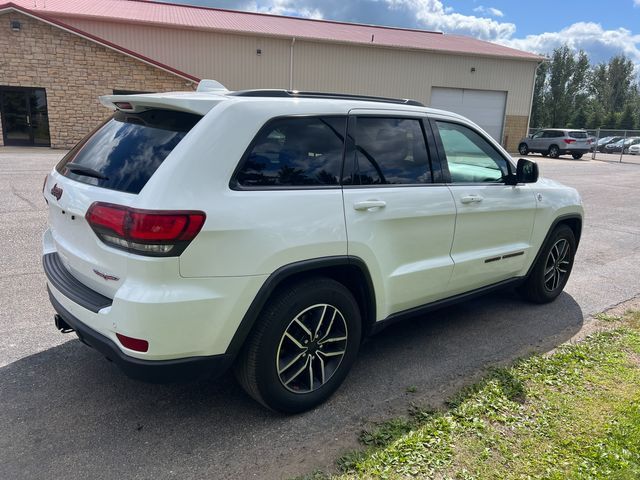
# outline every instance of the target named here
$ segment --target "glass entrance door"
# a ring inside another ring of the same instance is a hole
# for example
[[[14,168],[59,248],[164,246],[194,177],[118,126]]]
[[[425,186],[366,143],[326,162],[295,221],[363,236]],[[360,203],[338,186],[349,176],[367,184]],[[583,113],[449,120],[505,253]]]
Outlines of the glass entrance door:
[[[46,94],[44,89],[34,88],[8,87],[0,87],[0,112],[4,142],[5,145],[44,146],[50,146],[49,126]]]

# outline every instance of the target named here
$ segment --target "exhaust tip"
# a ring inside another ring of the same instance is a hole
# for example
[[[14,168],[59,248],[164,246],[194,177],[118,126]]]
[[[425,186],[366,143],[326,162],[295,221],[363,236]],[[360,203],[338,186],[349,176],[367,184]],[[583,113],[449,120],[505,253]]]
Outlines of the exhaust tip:
[[[55,314],[54,317],[54,322],[57,329],[62,333],[70,333],[74,331],[74,329],[69,326],[66,322],[59,314]]]

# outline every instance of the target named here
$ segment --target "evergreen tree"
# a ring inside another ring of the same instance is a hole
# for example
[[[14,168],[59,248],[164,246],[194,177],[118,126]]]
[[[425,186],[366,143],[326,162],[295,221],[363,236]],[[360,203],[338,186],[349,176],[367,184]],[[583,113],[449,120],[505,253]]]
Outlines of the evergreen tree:
[[[588,126],[592,129],[597,129],[602,127],[604,123],[604,113],[603,109],[600,105],[596,103],[592,109],[592,113],[589,119]]]
[[[635,114],[632,103],[627,103],[625,107],[620,118],[618,127],[625,130],[631,130],[635,128],[636,124],[635,118]]]

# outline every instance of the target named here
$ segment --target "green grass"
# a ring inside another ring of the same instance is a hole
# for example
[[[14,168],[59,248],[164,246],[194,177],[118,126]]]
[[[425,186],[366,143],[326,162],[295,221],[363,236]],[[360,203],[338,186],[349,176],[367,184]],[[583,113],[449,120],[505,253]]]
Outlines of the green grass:
[[[534,356],[520,361],[508,368],[494,370],[481,382],[459,393],[440,412],[412,408],[408,417],[395,419],[377,425],[361,434],[362,449],[339,458],[340,479],[371,478],[393,479],[410,477],[448,479],[640,479],[640,312],[630,312],[623,316],[600,315],[598,319],[608,330],[597,333],[576,344],[562,346],[549,356]],[[314,478],[330,478],[318,472]]]

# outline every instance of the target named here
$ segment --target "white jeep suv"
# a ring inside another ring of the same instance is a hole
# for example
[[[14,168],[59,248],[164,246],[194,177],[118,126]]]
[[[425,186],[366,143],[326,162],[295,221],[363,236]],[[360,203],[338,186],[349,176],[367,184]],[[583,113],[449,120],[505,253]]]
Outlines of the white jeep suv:
[[[568,281],[581,232],[583,211],[577,191],[539,177],[536,163],[521,159],[516,165],[506,151],[475,124],[456,114],[423,107],[416,101],[278,90],[227,91],[208,81],[198,92],[101,97],[102,103],[116,110],[113,116],[73,148],[45,179],[44,193],[49,209],[49,229],[45,232],[43,261],[57,327],[64,332],[75,331],[81,340],[102,353],[132,377],[158,381],[219,373],[231,367],[248,393],[267,407],[284,412],[300,412],[321,403],[337,389],[354,363],[362,339],[395,321],[499,288],[518,286],[524,297],[535,302],[552,302]]]

